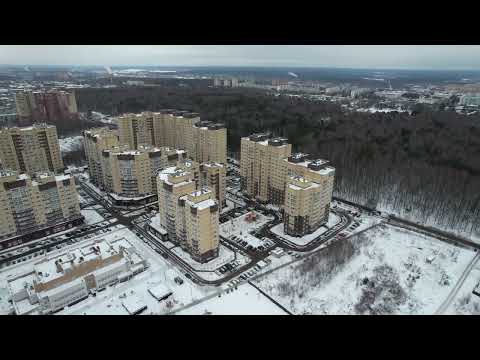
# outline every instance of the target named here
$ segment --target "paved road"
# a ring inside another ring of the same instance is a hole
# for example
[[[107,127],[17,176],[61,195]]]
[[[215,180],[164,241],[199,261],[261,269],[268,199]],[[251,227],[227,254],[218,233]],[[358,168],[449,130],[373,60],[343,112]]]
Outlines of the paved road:
[[[440,315],[444,313],[448,308],[454,299],[460,289],[464,283],[468,276],[480,259],[480,253],[477,253],[470,262],[467,266],[452,290],[447,297],[442,303],[435,313],[435,315]]]

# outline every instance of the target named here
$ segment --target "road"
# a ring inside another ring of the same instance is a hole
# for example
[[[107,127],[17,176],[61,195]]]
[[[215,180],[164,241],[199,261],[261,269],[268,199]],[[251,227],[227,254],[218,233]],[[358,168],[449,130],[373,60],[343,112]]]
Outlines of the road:
[[[452,290],[447,297],[442,303],[435,313],[435,315],[440,315],[444,313],[448,308],[454,299],[467,278],[480,259],[480,253],[477,253],[470,262],[467,266]]]

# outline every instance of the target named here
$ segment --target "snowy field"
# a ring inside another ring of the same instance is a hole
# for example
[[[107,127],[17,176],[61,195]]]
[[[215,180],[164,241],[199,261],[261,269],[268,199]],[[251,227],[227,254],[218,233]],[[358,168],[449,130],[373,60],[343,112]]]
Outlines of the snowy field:
[[[63,138],[59,139],[59,141],[60,149],[61,153],[67,153],[79,150],[81,150],[83,146],[83,137],[80,135],[76,136],[75,136]]]
[[[298,314],[433,314],[447,297],[464,270],[475,254],[473,251],[456,247],[433,238],[383,224],[348,239],[337,241],[322,251],[294,264],[287,266],[258,279],[255,283],[292,312]]]
[[[462,286],[454,299],[444,314],[453,315],[480,315],[480,296],[473,294],[472,292],[476,286],[480,281],[480,263],[476,263],[478,264],[474,267]]]
[[[294,237],[284,233],[284,224],[283,222],[271,228],[271,231],[275,234],[295,244],[300,245],[306,245],[340,222],[341,219],[335,214],[332,211],[329,216],[329,219],[326,225],[321,227],[314,232],[306,235],[302,237]]]
[[[258,315],[287,315],[285,312],[257,290],[249,284],[243,284],[236,290],[229,293],[223,293],[220,297],[216,296],[210,299],[178,312],[177,315]]]

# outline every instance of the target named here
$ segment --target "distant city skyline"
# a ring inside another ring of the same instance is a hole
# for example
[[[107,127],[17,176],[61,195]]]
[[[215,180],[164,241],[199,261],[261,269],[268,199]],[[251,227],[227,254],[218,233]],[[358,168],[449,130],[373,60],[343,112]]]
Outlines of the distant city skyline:
[[[120,66],[185,66],[284,67],[324,67],[341,68],[427,70],[480,70],[480,46],[460,45],[307,45],[161,45],[0,45],[0,64],[11,65],[77,65]]]

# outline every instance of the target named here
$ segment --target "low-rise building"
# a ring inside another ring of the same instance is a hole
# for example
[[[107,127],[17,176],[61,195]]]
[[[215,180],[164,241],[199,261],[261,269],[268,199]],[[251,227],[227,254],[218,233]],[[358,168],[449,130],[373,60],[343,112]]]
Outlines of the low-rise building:
[[[16,314],[46,314],[60,310],[87,297],[90,293],[104,288],[108,285],[131,277],[146,269],[147,263],[125,237],[120,239],[95,241],[70,251],[48,257],[34,264],[32,270],[26,273],[18,275],[8,279],[8,287]]]

